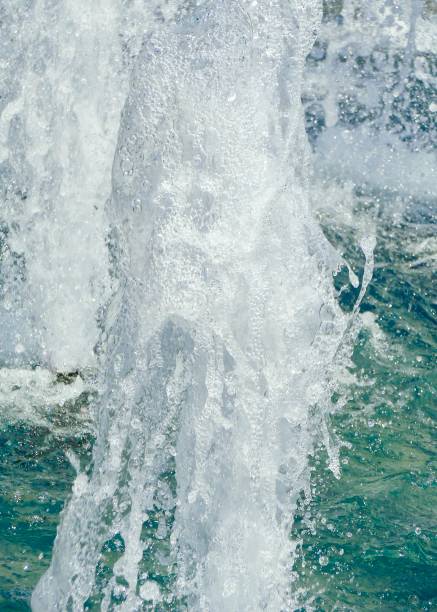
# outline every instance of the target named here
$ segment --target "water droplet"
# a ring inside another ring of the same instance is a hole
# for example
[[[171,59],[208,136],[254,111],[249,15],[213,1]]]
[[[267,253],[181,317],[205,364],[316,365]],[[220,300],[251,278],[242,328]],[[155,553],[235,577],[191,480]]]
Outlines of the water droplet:
[[[128,158],[126,158],[122,160],[121,164],[121,168],[124,175],[131,175],[133,172],[133,162]]]
[[[319,563],[321,567],[327,566],[329,562],[329,558],[327,556],[323,555],[322,554],[319,558]]]
[[[158,585],[156,582],[149,580],[143,584],[140,588],[140,595],[143,600],[147,600],[157,602],[161,600],[161,593]]]

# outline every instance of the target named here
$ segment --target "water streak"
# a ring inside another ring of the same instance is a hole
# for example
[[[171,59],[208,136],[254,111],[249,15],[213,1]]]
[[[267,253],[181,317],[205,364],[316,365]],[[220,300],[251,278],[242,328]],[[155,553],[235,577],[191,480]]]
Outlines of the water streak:
[[[102,345],[106,352],[101,394],[96,411],[97,438],[91,470],[79,474],[59,528],[50,569],[41,580],[32,598],[33,610],[79,610],[98,590],[96,574],[104,543],[119,537],[122,550],[102,591],[101,610],[117,602],[120,610],[140,610],[146,600],[158,602],[165,594],[141,567],[148,548],[143,528],[149,513],[159,507],[161,514],[158,537],[169,541],[168,567],[177,574],[174,590],[167,602],[183,602],[191,610],[282,610],[292,606],[291,571],[294,544],[288,537],[297,497],[308,484],[307,464],[320,418],[332,391],[332,366],[349,323],[336,304],[331,275],[340,262],[311,215],[308,202],[309,162],[300,101],[304,60],[313,42],[321,9],[319,1],[276,1],[252,3],[218,0],[199,4],[182,13],[175,23],[147,36],[136,61],[122,115],[112,172],[112,193],[107,206],[114,292],[106,313]],[[168,489],[163,502],[160,475],[175,469],[176,496]]]

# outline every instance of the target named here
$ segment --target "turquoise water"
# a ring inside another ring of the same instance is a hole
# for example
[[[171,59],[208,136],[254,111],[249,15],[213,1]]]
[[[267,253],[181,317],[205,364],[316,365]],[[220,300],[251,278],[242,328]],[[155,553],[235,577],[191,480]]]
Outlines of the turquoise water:
[[[30,592],[38,575],[46,565],[51,549],[61,508],[72,481],[73,472],[64,454],[62,445],[50,443],[47,438],[47,432],[29,429],[24,425],[7,426],[3,425],[0,435],[1,472],[0,521],[2,537],[1,549],[0,608],[4,610],[27,610]]]
[[[353,355],[352,380],[343,389],[348,402],[330,419],[331,434],[341,440],[341,477],[337,480],[328,468],[325,450],[321,447],[312,459],[312,500],[302,499],[293,532],[302,542],[294,569],[297,577],[295,587],[301,595],[302,610],[431,610],[437,607],[436,509],[437,504],[435,434],[437,376],[433,360],[436,346],[435,221],[430,213],[420,216],[407,213],[397,225],[390,216],[379,220],[374,276],[361,308],[366,323],[360,333]],[[31,591],[48,564],[60,511],[68,495],[75,473],[64,453],[68,449],[86,460],[92,437],[84,432],[69,437],[59,430],[55,436],[47,429],[18,424],[2,424],[0,436],[0,513],[2,540],[0,551],[0,610],[28,611]],[[359,272],[362,263],[352,235],[345,226],[331,225],[324,230]],[[107,544],[106,557],[109,566],[117,555],[116,541]],[[157,517],[151,517],[147,528],[153,540],[158,524]],[[356,296],[351,293],[342,295],[344,309],[349,308]],[[156,538],[149,557],[156,557],[156,547],[165,545]]]
[[[315,610],[431,610],[437,607],[436,507],[437,503],[435,429],[437,412],[435,355],[436,343],[436,288],[435,257],[435,228],[431,218],[393,224],[391,220],[381,223],[375,255],[375,273],[360,312],[371,313],[383,336],[377,338],[366,327],[362,330],[353,355],[353,371],[356,381],[349,389],[347,405],[332,417],[331,429],[346,445],[341,452],[342,474],[339,481],[328,471],[324,452],[321,448],[313,459],[314,497],[308,506],[303,502],[293,531],[303,540],[300,555],[295,569],[299,577],[297,583],[303,590],[303,602],[311,593]],[[413,256],[414,248],[427,241],[431,252]],[[353,260],[353,254],[346,246],[346,251]],[[342,242],[337,233],[337,245]]]

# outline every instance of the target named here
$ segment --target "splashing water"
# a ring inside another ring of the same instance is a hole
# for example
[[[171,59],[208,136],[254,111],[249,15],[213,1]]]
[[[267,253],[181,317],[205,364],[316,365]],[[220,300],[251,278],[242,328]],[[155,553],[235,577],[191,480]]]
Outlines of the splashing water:
[[[331,276],[341,262],[310,214],[307,190],[310,173],[300,100],[303,64],[314,39],[321,10],[319,1],[246,3],[229,0],[218,0],[189,7],[174,22],[147,36],[136,59],[122,116],[112,173],[112,190],[107,206],[114,292],[106,310],[101,343],[106,353],[95,417],[97,436],[90,468],[78,474],[56,538],[51,567],[38,584],[32,599],[33,610],[80,610],[98,591],[97,570],[105,543],[119,539],[121,552],[102,591],[101,609],[140,610],[146,601],[159,603],[164,593],[140,566],[148,545],[143,526],[154,507],[161,510],[160,538],[169,540],[168,571],[177,575],[168,603],[182,602],[192,610],[283,610],[292,606],[291,573],[294,545],[288,536],[298,494],[308,485],[307,462],[322,414],[334,387],[332,368],[352,321],[336,305]],[[100,150],[102,163],[99,182],[84,185],[73,169],[64,190],[66,215],[69,202],[90,202],[89,194],[107,189],[107,155]],[[78,345],[53,358],[64,367],[75,365],[88,350],[79,341],[90,336],[90,329],[78,334]],[[88,283],[95,261],[82,259],[90,251],[88,238],[77,266]],[[174,469],[176,490],[162,494],[161,474]],[[93,321],[94,298],[80,316]],[[90,34],[90,51],[105,28]],[[70,285],[87,299],[90,287]],[[110,149],[112,140],[102,130],[101,143]],[[54,139],[62,147],[61,125]],[[66,216],[65,233],[71,229],[71,216]],[[65,304],[75,299],[66,291]],[[370,240],[365,253],[371,262]],[[73,319],[67,324],[84,329]]]
[[[96,366],[93,348],[99,337],[96,314],[106,295],[108,259],[105,239],[103,202],[110,196],[111,165],[119,127],[119,116],[128,87],[126,55],[133,52],[135,38],[124,23],[124,19],[140,24],[133,1],[123,14],[123,2],[115,1],[96,2],[88,8],[72,0],[16,2],[12,0],[2,7],[3,40],[15,42],[5,46],[6,70],[2,75],[7,95],[2,96],[3,111],[0,121],[0,188],[4,203],[0,236],[2,288],[0,310],[0,323],[5,334],[0,353],[1,363],[10,366],[34,363],[64,372]],[[120,29],[123,33],[124,54],[118,39]]]

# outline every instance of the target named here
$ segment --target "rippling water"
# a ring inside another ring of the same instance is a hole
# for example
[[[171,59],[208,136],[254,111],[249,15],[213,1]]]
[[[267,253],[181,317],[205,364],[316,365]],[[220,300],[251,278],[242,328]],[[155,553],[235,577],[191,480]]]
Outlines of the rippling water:
[[[342,474],[338,481],[326,469],[326,457],[322,448],[313,458],[314,498],[307,504],[303,499],[294,530],[301,538],[302,546],[296,567],[297,583],[302,590],[302,605],[306,610],[309,600],[316,610],[411,610],[433,610],[437,603],[436,579],[437,575],[435,532],[436,476],[435,433],[437,376],[435,366],[436,337],[435,242],[435,215],[407,215],[396,223],[391,217],[380,220],[375,258],[375,272],[362,307],[364,325],[354,352],[348,401],[332,418],[329,429],[345,443],[341,452]],[[350,244],[339,231],[336,237],[350,253]]]

